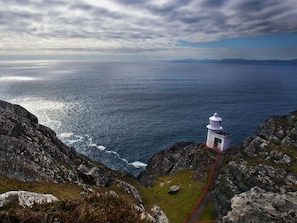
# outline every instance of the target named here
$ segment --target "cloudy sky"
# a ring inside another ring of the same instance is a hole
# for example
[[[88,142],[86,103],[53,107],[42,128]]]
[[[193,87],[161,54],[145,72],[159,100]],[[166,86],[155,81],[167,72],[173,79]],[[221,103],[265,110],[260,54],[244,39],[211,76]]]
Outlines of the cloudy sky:
[[[297,0],[291,0],[7,0],[0,1],[0,59],[24,57],[31,58],[83,58],[103,60],[165,60],[190,58],[201,59],[239,58],[250,59],[297,59]]]

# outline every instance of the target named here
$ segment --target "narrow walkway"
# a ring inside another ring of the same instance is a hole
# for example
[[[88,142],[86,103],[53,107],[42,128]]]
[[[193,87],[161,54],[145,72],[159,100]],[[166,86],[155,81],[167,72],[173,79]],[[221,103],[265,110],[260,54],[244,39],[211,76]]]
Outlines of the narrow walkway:
[[[223,160],[223,156],[219,150],[218,152],[212,170],[207,185],[192,211],[191,214],[184,219],[183,223],[197,223],[200,216],[207,204],[210,198],[210,192],[212,189],[214,185],[215,179],[217,178],[219,171],[218,171],[220,166],[221,166]],[[210,221],[201,221],[204,222],[212,222]]]

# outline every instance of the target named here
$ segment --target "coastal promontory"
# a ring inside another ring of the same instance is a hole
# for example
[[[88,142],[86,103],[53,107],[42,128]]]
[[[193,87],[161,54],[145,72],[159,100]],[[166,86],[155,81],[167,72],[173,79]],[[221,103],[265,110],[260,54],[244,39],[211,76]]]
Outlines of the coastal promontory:
[[[90,222],[94,219],[100,219],[95,222],[119,222],[125,218],[124,222],[182,222],[193,210],[208,182],[211,184],[207,191],[209,197],[206,203],[202,205],[202,212],[197,220],[213,220],[217,222],[296,222],[297,212],[297,110],[287,115],[267,117],[257,128],[254,135],[247,137],[238,148],[233,147],[220,155],[220,159],[215,169],[212,168],[217,161],[217,151],[207,148],[203,142],[176,142],[160,151],[151,157],[145,170],[136,179],[129,174],[111,170],[106,166],[76,152],[75,148],[66,145],[58,139],[54,131],[38,123],[38,118],[19,105],[14,105],[4,101],[0,101],[0,205],[0,222]],[[211,183],[209,180],[211,172],[213,172]],[[47,202],[48,197],[52,198]]]

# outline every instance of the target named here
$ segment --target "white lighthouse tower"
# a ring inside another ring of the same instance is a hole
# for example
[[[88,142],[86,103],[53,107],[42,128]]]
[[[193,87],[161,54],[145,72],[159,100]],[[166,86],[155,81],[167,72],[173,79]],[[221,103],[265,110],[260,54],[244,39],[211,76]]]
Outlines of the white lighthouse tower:
[[[206,145],[210,148],[218,149],[222,151],[229,149],[230,145],[230,135],[222,130],[223,129],[221,125],[222,118],[220,117],[219,117],[218,113],[214,113],[213,116],[209,117],[209,119],[210,123],[207,125],[208,131]]]

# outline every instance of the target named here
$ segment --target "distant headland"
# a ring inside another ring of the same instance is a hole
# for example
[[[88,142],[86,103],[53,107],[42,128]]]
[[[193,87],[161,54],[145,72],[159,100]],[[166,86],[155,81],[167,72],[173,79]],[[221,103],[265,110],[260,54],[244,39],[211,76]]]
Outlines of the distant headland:
[[[211,63],[224,63],[243,64],[276,64],[293,65],[297,65],[297,59],[287,60],[281,60],[277,59],[273,60],[259,60],[235,59],[199,59],[187,58],[185,59],[180,59],[172,60],[172,62],[192,62]]]

